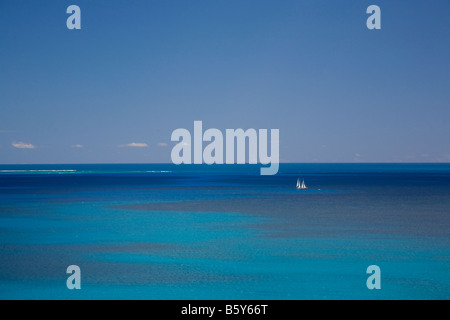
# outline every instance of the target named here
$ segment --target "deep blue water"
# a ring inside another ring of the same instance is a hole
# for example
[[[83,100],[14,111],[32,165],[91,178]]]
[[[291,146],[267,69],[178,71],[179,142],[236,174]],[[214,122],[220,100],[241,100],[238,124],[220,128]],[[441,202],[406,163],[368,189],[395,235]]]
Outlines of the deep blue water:
[[[259,166],[242,165],[222,166],[189,165],[118,165],[0,165],[0,299],[77,299],[81,298],[110,299],[405,299],[450,299],[450,164],[281,164],[279,173],[274,176],[259,176]],[[81,290],[68,290],[66,286],[66,267],[75,264],[81,268]],[[366,286],[366,267],[377,264],[381,270],[381,290],[369,290]],[[304,178],[309,190],[297,192],[295,185],[298,177]]]

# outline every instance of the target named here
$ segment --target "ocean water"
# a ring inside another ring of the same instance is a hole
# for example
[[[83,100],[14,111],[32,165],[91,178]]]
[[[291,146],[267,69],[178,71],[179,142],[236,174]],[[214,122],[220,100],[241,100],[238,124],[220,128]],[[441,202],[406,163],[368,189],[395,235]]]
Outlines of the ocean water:
[[[450,164],[282,164],[276,176],[259,176],[259,166],[248,165],[214,166],[201,165],[179,166],[168,164],[124,165],[0,165],[0,299],[450,299]],[[69,290],[66,286],[68,265],[78,265],[81,270],[81,290]],[[366,268],[375,264],[381,269],[381,289],[368,290]],[[297,191],[295,187],[297,177],[304,178],[309,190]]]

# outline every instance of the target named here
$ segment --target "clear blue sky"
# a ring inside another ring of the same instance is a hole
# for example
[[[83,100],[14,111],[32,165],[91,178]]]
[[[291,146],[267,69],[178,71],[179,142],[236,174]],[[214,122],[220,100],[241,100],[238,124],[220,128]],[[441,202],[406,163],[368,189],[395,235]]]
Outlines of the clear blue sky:
[[[202,120],[204,128],[278,128],[280,132],[280,161],[295,162],[450,162],[450,0],[418,1],[345,0],[311,1],[222,0],[144,1],[107,0],[71,1],[54,0],[38,1],[0,0],[0,163],[43,163],[170,162],[171,132],[178,127],[193,130],[193,120]],[[71,3],[81,7],[82,30],[68,30],[66,9]],[[366,9],[371,3],[381,7],[382,30],[368,30]],[[136,147],[144,142],[148,147]]]

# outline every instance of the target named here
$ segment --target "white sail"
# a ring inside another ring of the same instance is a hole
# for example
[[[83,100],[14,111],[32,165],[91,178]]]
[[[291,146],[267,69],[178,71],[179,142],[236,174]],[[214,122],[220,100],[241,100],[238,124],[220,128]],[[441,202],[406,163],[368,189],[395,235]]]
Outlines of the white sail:
[[[303,190],[307,189],[306,185],[303,178],[301,181],[298,177],[296,187],[299,190]]]
[[[300,180],[300,178],[297,178],[297,185],[295,187],[299,190],[303,190],[308,189],[305,184],[305,180]]]

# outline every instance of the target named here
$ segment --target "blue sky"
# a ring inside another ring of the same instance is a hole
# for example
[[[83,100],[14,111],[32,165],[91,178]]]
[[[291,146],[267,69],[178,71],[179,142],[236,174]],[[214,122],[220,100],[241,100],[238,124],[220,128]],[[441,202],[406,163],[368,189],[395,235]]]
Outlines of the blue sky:
[[[450,4],[449,0],[415,1],[348,0],[344,1],[268,1],[264,0],[192,1],[63,1],[59,0],[31,1],[0,0],[0,163],[121,163],[170,162],[171,132],[177,128],[193,129],[193,120],[202,120],[204,128],[263,128],[280,130],[280,160],[289,162],[450,162],[450,19]],[[66,9],[71,3],[81,7],[81,30],[68,30]],[[371,3],[381,7],[381,30],[368,30],[366,9]]]

